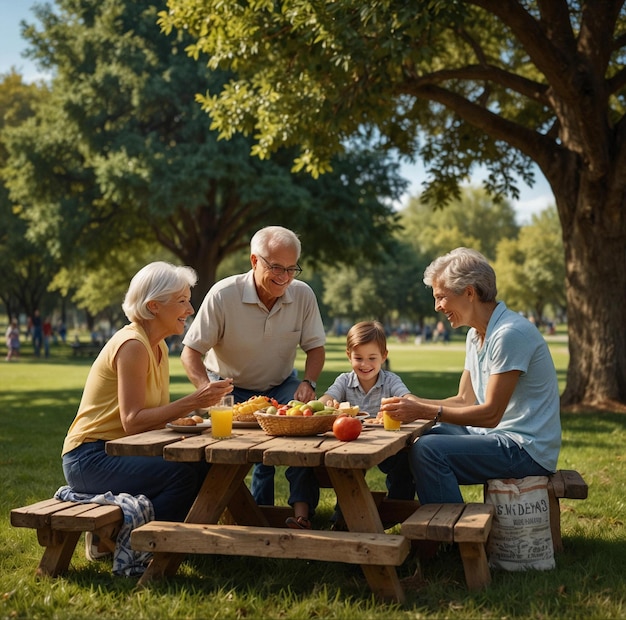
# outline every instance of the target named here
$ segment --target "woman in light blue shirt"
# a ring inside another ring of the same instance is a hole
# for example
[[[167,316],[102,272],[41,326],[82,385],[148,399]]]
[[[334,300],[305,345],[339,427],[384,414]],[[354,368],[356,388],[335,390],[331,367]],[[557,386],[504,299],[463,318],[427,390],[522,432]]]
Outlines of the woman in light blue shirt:
[[[452,327],[469,326],[466,342],[466,359],[457,394],[441,400],[396,398],[385,401],[382,406],[392,417],[407,422],[420,418],[433,419],[437,425],[413,444],[410,453],[410,465],[420,503],[450,503],[463,502],[459,485],[481,484],[495,478],[521,478],[533,475],[549,475],[556,470],[561,442],[559,397],[556,371],[546,343],[534,324],[496,300],[496,276],[485,257],[472,249],[458,248],[434,261],[425,271],[424,282],[433,289],[436,311],[444,313]]]

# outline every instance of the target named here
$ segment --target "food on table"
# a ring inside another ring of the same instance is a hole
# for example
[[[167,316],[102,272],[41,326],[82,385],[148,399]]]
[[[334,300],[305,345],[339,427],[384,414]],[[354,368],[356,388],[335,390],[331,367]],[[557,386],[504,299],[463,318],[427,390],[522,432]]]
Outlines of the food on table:
[[[354,416],[358,415],[360,409],[359,406],[352,406],[348,400],[344,402],[340,403],[337,409],[342,413],[350,416]]]
[[[172,421],[171,424],[177,426],[195,426],[197,423],[193,418],[189,417],[181,417],[183,418],[178,418]]]
[[[194,415],[190,418],[196,422],[196,424],[201,424],[207,421],[203,418],[202,416],[196,415]]]
[[[258,395],[252,397],[246,401],[234,405],[233,410],[233,420],[238,421],[254,421],[254,412],[266,409],[271,406],[277,407],[278,403],[275,399],[262,395]]]
[[[305,417],[325,415],[339,415],[341,414],[353,417],[359,413],[359,406],[353,406],[348,402],[329,404],[325,404],[318,400],[312,400],[305,403],[294,399],[285,404],[280,404],[273,399],[263,396],[256,396],[247,401],[235,406],[235,416],[243,414],[252,416],[254,412],[262,412],[273,415],[301,416]]]
[[[333,424],[332,430],[335,437],[341,441],[351,441],[357,439],[361,432],[362,428],[362,424],[357,418],[345,415],[344,415],[337,418]]]

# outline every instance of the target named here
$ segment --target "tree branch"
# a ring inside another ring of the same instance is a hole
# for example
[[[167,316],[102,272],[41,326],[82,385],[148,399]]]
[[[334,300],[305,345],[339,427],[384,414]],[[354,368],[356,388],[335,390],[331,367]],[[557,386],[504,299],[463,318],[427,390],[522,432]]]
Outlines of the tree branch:
[[[571,82],[568,78],[571,72],[567,70],[571,63],[571,59],[576,52],[575,43],[572,33],[569,45],[565,44],[567,38],[563,33],[565,27],[564,18],[569,23],[569,14],[561,15],[562,11],[554,10],[548,13],[555,19],[560,15],[560,21],[548,25],[537,21],[517,0],[468,0],[468,3],[490,12],[509,28],[528,54],[535,65],[546,78],[546,82],[562,97],[573,97],[577,94],[573,91]],[[565,49],[559,49],[546,34],[552,30],[560,32]],[[564,0],[552,0],[555,5],[566,4]],[[544,0],[549,4],[551,0]]]
[[[541,169],[545,171],[544,166],[555,159],[561,151],[556,142],[545,135],[529,129],[502,117],[472,102],[458,94],[432,84],[424,84],[411,89],[411,94],[419,98],[436,102],[444,105],[470,124],[482,130],[496,140],[505,142],[518,149],[538,164]]]
[[[437,71],[423,76],[413,75],[411,81],[418,86],[430,84],[439,84],[451,80],[466,80],[489,81],[511,89],[519,94],[544,105],[550,105],[547,96],[548,87],[538,82],[525,78],[492,65],[470,65],[460,68]]]

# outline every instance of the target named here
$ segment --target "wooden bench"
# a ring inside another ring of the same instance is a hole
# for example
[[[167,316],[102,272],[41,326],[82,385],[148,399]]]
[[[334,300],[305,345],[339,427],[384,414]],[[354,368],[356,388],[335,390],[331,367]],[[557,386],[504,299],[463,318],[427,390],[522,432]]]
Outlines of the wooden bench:
[[[558,552],[563,550],[563,544],[561,536],[560,513],[560,499],[586,499],[588,496],[588,485],[577,471],[571,470],[560,470],[550,476],[548,482],[548,491],[550,510],[550,524],[554,551]]]
[[[31,505],[11,510],[10,521],[12,526],[36,529],[39,544],[45,548],[36,571],[37,576],[57,576],[67,571],[81,533],[92,532],[98,536],[100,541],[99,549],[114,551],[116,538],[123,521],[123,515],[119,506],[69,502],[52,499],[48,499]]]
[[[146,579],[165,575],[170,553],[183,554],[187,553],[229,555],[290,559],[300,559],[342,562],[364,565],[400,566],[410,553],[410,543],[404,536],[379,533],[358,533],[311,530],[294,530],[286,528],[208,524],[178,523],[154,521],[136,528],[131,534],[131,545],[134,550],[165,554],[161,558],[155,556]]]
[[[473,590],[484,588],[490,584],[491,578],[485,547],[491,528],[494,511],[493,505],[481,503],[470,503],[466,504],[429,504],[421,506],[401,524],[401,533],[409,539],[434,541],[458,544],[461,556],[468,589]]]

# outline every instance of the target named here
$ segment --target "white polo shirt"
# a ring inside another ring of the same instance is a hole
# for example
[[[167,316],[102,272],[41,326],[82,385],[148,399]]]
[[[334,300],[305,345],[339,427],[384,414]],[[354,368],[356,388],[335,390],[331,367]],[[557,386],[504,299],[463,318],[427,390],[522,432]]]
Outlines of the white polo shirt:
[[[260,301],[254,284],[253,271],[228,277],[218,282],[210,289],[202,303],[192,324],[183,340],[183,344],[206,355],[204,362],[207,370],[222,377],[232,377],[237,387],[255,391],[265,391],[281,383],[292,373],[298,345],[305,351],[325,345],[325,333],[316,297],[312,289],[302,281],[294,280],[270,310]]]

